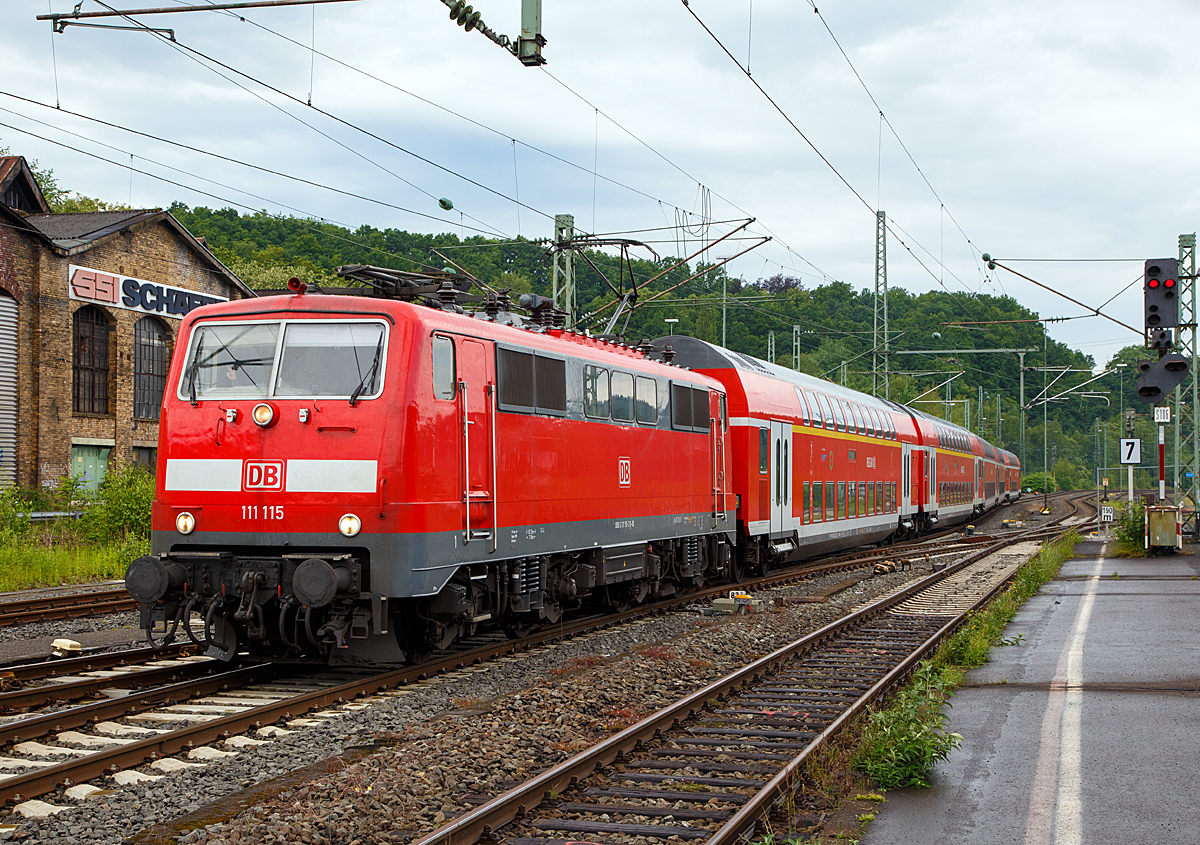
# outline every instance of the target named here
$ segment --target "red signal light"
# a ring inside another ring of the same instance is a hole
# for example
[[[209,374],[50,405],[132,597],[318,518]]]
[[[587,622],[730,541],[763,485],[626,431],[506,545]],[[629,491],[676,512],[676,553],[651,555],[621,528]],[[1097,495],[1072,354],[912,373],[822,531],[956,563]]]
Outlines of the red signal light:
[[[1159,286],[1159,279],[1149,279],[1147,282],[1147,287],[1153,289]]]
[[[1164,287],[1169,288],[1173,288],[1175,285],[1175,280],[1171,279],[1166,279],[1163,283]]]

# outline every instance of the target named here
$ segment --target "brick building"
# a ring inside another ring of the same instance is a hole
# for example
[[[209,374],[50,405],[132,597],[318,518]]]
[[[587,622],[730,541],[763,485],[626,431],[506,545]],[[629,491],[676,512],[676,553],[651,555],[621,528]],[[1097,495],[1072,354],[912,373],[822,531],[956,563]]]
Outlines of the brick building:
[[[134,210],[52,215],[24,158],[0,156],[0,484],[49,485],[66,473],[81,474],[91,488],[100,483],[109,462],[137,461],[155,467],[159,413],[168,365],[182,317],[196,306],[255,294],[166,211]]]

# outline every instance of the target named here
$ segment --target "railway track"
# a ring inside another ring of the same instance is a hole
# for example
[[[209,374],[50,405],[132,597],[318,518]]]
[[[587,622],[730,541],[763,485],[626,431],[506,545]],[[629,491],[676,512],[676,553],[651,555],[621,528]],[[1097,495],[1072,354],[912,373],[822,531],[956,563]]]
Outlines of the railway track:
[[[51,621],[136,610],[137,603],[123,587],[104,590],[45,596],[32,596],[0,602],[0,627],[5,627],[36,622]]]
[[[294,664],[263,664],[230,669],[180,647],[173,656],[147,649],[15,667],[0,673],[12,683],[47,681],[62,670],[89,670],[62,680],[0,692],[0,707],[10,712],[23,708],[54,706],[54,711],[0,721],[0,741],[9,756],[0,755],[0,801],[19,802],[116,771],[118,782],[135,782],[147,776],[132,769],[162,762],[179,753],[194,760],[213,759],[288,731],[277,723],[295,723],[309,713],[356,701],[355,707],[369,706],[372,696],[395,695],[398,687],[504,655],[534,649],[554,641],[629,622],[728,591],[729,584],[612,615],[582,619],[516,640],[479,638],[465,642],[462,650],[414,667],[361,677],[332,676],[324,666],[308,670]],[[841,569],[863,568],[875,560],[923,552],[947,556],[996,541],[982,536],[919,541],[845,555],[816,565],[806,564],[742,583],[748,590],[776,587]],[[60,705],[100,696],[108,697],[65,708]]]
[[[1012,544],[1062,531],[1051,525],[994,542],[944,572],[927,577],[717,681],[416,840],[411,845],[465,845],[502,839],[512,845],[541,845],[575,839],[628,841],[632,838],[706,840],[709,845],[731,845],[749,834],[796,784],[806,762],[863,710],[903,682],[921,659],[1004,586],[1021,561],[998,563],[994,556]],[[1078,514],[1078,505],[1055,523]]]

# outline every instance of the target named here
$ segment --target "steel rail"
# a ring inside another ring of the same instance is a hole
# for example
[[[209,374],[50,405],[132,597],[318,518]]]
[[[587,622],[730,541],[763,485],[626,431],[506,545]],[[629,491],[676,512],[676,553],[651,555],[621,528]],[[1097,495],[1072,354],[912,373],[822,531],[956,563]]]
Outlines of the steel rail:
[[[0,603],[0,626],[9,626],[31,622],[53,620],[126,611],[136,609],[138,603],[122,588],[120,589],[16,600]]]
[[[146,660],[163,659],[185,656],[200,649],[189,643],[169,646],[158,650],[147,647],[69,658],[46,660],[40,659],[32,662],[0,667],[0,680],[12,679],[19,681],[36,680],[79,672],[105,670]]]
[[[176,681],[188,677],[205,675],[228,667],[217,660],[141,668],[102,677],[88,677],[73,681],[40,685],[0,693],[0,710],[7,711],[35,706],[41,706],[54,702],[77,700],[116,686],[145,686]]]
[[[911,583],[899,591],[862,608],[694,692],[570,759],[551,768],[496,798],[456,818],[431,833],[412,841],[409,845],[473,845],[542,803],[546,797],[563,791],[574,782],[619,759],[634,748],[705,708],[711,699],[721,699],[803,652],[813,649],[828,639],[895,606],[949,576],[1023,538],[1008,538],[995,543],[940,572]],[[961,623],[961,615],[949,628]]]

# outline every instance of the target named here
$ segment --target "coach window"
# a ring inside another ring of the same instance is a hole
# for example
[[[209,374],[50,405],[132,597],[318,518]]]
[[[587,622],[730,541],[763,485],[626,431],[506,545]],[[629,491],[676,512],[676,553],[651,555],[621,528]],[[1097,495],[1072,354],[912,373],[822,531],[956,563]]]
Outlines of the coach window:
[[[836,485],[832,480],[825,483],[825,517],[826,521],[831,521],[835,519]]]
[[[654,379],[640,376],[636,378],[636,405],[637,419],[638,423],[653,424],[657,423],[658,412],[657,391],[657,383]]]
[[[450,338],[434,336],[432,340],[432,365],[433,385],[435,397],[439,399],[454,399],[456,394],[455,357],[453,342]]]
[[[794,389],[798,399],[800,407],[802,421],[804,425],[809,425],[810,421],[809,413],[802,389],[796,386]]]
[[[612,419],[620,421],[634,421],[634,380],[632,374],[614,371],[611,376],[611,401]]]
[[[863,414],[867,430],[867,436],[874,438],[876,435],[875,423],[872,411],[868,406],[863,409]]]
[[[802,519],[805,524],[811,522],[811,497],[810,482],[803,482],[802,497]]]
[[[834,398],[831,401],[833,411],[836,422],[837,431],[846,431],[846,421],[842,410],[840,401]]]
[[[609,418],[609,375],[606,369],[588,365],[584,365],[584,380],[585,414],[590,417],[605,419]]]
[[[767,474],[769,471],[769,444],[770,436],[769,429],[759,428],[759,468],[760,474]]]
[[[873,515],[877,512],[876,489],[876,482],[872,481],[868,482],[867,501],[867,515]]]
[[[890,413],[885,411],[883,414],[883,420],[886,439],[893,440],[897,439],[895,431]]]
[[[849,482],[847,509],[847,518],[854,518],[858,516],[857,503],[855,492],[855,482]]]
[[[846,482],[838,482],[836,490],[837,499],[836,500],[836,519],[846,519]]]
[[[824,485],[820,482],[814,482],[812,488],[813,501],[812,504],[812,521],[817,522],[823,521],[824,515]]]
[[[106,415],[109,409],[109,335],[110,325],[104,313],[94,306],[84,305],[75,312],[72,319],[74,340],[73,375],[73,410],[78,413]]]
[[[858,512],[859,516],[864,516],[868,514],[867,484],[860,481],[858,484]]]
[[[822,411],[818,404],[817,398],[813,391],[806,389],[804,392],[807,399],[807,403],[810,409],[812,417],[812,424],[816,427],[823,428],[824,424],[822,417]]]
[[[857,433],[861,435],[866,434],[866,427],[859,406],[855,403],[850,403],[850,408],[853,412],[853,415],[857,429]]]

